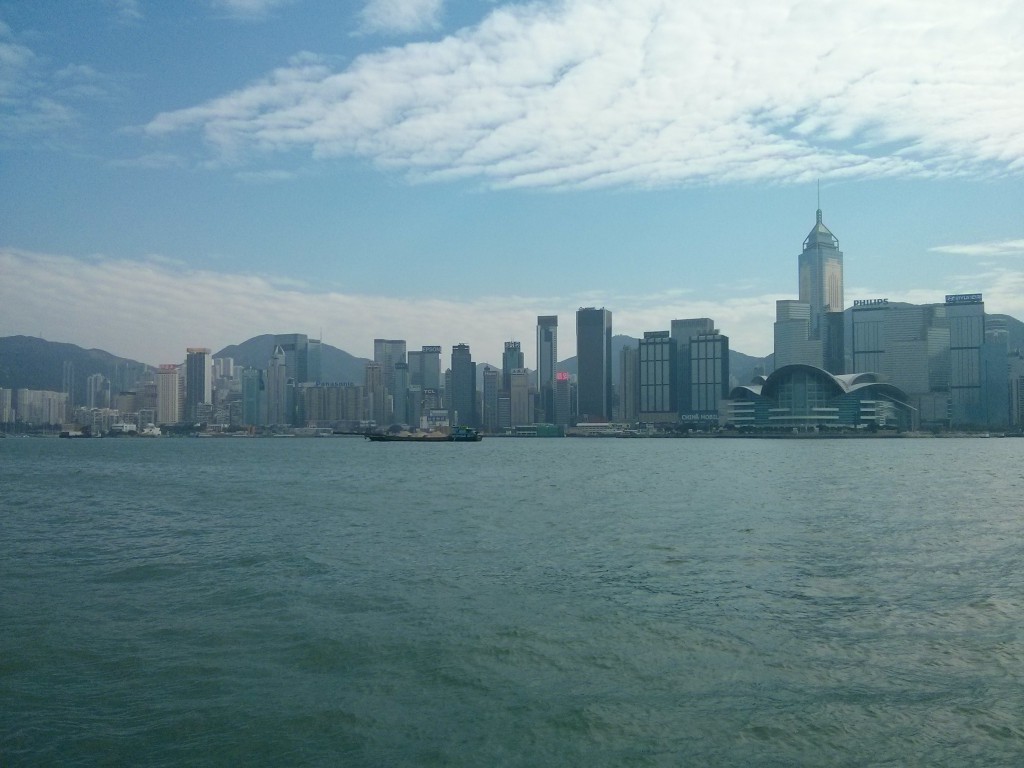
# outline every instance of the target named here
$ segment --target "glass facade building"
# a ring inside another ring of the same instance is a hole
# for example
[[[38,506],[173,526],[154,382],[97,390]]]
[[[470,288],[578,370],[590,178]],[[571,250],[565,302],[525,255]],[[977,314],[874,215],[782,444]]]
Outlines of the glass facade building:
[[[638,353],[639,373],[638,377],[639,397],[638,420],[642,422],[653,423],[675,422],[679,419],[675,395],[676,385],[676,347],[668,331],[644,332],[644,337],[639,342]]]
[[[607,422],[611,419],[613,401],[611,348],[612,330],[612,313],[604,308],[580,308],[576,314],[577,350],[577,419],[584,422]]]

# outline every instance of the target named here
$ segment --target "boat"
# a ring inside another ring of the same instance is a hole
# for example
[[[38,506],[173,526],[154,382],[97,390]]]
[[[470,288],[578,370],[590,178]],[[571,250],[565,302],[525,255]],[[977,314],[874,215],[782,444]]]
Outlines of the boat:
[[[478,442],[483,439],[478,430],[470,427],[461,426],[455,428],[447,438],[453,442]]]
[[[468,427],[457,427],[449,434],[427,433],[386,433],[366,431],[364,437],[373,442],[409,442],[422,443],[445,442],[478,442],[483,439],[478,430]]]

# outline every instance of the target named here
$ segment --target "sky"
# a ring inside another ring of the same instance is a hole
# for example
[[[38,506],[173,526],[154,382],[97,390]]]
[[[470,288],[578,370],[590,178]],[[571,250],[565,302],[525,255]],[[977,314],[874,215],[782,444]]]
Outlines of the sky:
[[[988,313],[1024,314],[1024,3],[885,0],[750,3],[746,0],[536,0],[176,0],[0,0],[0,336],[22,334],[102,349],[153,364],[181,361],[187,346],[223,347],[263,333],[302,333],[367,358],[377,337],[407,339],[409,345],[468,343],[477,362],[499,362],[503,341],[519,340],[532,366],[536,315],[559,314],[559,358],[575,355],[574,312],[584,305],[612,310],[614,332],[638,336],[684,317],[712,317],[735,349],[758,357],[771,353],[775,300],[797,298],[797,258],[819,205],[844,254],[846,305],[861,297],[930,304],[950,293],[983,293]]]

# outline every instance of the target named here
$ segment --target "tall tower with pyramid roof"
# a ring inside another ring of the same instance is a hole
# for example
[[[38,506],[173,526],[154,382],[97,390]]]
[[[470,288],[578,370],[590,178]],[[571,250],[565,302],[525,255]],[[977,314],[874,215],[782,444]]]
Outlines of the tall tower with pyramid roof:
[[[822,339],[825,312],[842,312],[844,308],[843,289],[843,255],[839,248],[839,241],[823,223],[820,202],[816,214],[816,222],[803,244],[803,250],[799,257],[799,301],[810,305],[810,334],[812,338]]]

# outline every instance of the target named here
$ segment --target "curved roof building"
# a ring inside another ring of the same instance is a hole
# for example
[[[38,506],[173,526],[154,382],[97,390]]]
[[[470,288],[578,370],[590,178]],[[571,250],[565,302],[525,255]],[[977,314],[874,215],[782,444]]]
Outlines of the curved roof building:
[[[750,384],[736,387],[730,392],[725,421],[737,427],[800,429],[821,428],[863,428],[871,425],[888,427],[909,428],[911,423],[911,410],[906,393],[899,388],[881,380],[877,373],[864,373],[835,375],[815,366],[795,364],[781,367],[767,377],[759,376]]]

